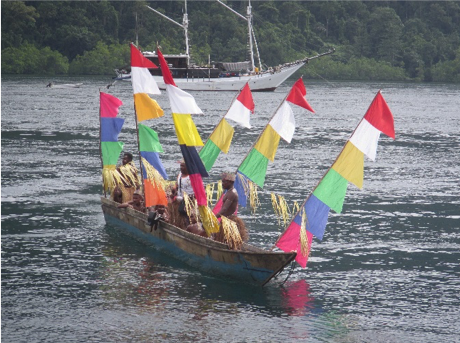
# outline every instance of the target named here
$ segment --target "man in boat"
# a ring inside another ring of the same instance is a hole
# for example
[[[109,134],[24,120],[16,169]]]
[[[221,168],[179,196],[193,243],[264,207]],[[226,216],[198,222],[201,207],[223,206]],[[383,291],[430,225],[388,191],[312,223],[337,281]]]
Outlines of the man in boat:
[[[241,219],[237,217],[238,201],[238,194],[234,186],[236,176],[232,173],[224,173],[222,176],[222,188],[224,189],[224,193],[214,208],[213,211],[216,216],[220,221],[221,216],[226,217],[236,223],[242,240],[243,242],[247,241],[249,237],[245,224]],[[224,242],[224,237],[222,228],[222,224],[220,231],[215,235],[214,239],[221,242]]]
[[[138,171],[133,162],[133,155],[128,152],[124,153],[121,166],[116,169],[122,177],[122,184],[117,186],[122,193],[122,203],[126,203],[133,200],[133,195],[136,189],[138,189],[140,185],[138,174]],[[115,190],[115,192],[119,190]]]
[[[229,173],[224,173],[222,176],[222,188],[224,189],[224,193],[221,198],[222,202],[220,209],[219,210],[218,204],[220,203],[220,199],[214,210],[216,217],[219,218],[222,216],[228,217],[231,215],[236,215],[237,211],[238,203],[238,194],[236,190],[233,186],[235,181],[235,174]]]
[[[170,208],[171,218],[172,224],[177,226],[183,229],[186,229],[190,223],[190,221],[186,209],[186,202],[185,197],[188,197],[191,202],[194,203],[194,194],[190,178],[187,167],[184,161],[180,161],[180,173],[178,174],[177,181],[176,190],[171,193],[175,195],[173,200],[170,204]]]
[[[133,200],[121,204],[116,207],[121,208],[131,208],[137,211],[144,213],[146,212],[146,208],[143,199],[144,201],[142,194],[138,190],[134,192],[133,196]]]
[[[190,226],[189,224],[186,230],[187,231],[193,233],[200,236],[207,237],[207,235],[202,225],[202,224],[197,221],[196,213],[192,213],[190,217],[190,222],[191,220]]]

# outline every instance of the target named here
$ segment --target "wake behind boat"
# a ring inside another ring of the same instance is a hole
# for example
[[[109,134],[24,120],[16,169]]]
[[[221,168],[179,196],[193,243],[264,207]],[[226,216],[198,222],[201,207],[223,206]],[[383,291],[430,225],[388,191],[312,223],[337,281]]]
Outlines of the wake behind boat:
[[[69,84],[71,83],[63,84],[56,84],[53,82],[51,82],[45,86],[48,88],[79,88],[84,84],[82,83],[77,83]]]
[[[248,82],[252,91],[273,91],[309,61],[333,53],[334,49],[327,52],[288,63],[281,64],[274,67],[267,67],[262,64],[252,22],[252,7],[250,1],[247,10],[247,16],[243,16],[218,0],[218,2],[247,22],[248,28],[249,61],[239,62],[221,62],[213,63],[209,61],[207,66],[202,66],[192,63],[189,51],[187,1],[185,1],[185,8],[182,25],[158,11],[148,6],[149,9],[183,29],[185,38],[185,54],[164,55],[177,85],[184,90],[207,91],[238,91]],[[150,69],[160,89],[165,89],[161,69]],[[116,71],[117,75],[113,80],[130,80],[130,73],[125,69]],[[155,65],[159,65],[158,57],[155,52],[143,52],[144,57],[152,61]],[[257,64],[254,60],[257,56]]]

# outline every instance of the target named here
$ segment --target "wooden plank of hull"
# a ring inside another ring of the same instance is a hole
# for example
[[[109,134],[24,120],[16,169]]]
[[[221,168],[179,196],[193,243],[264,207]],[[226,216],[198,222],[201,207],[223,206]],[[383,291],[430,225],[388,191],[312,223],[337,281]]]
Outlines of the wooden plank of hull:
[[[103,210],[106,222],[114,224],[139,240],[152,246],[159,251],[166,253],[187,264],[209,274],[255,284],[264,285],[296,257],[296,253],[271,252],[246,244],[239,251],[229,250],[225,244],[201,237],[164,222],[160,221],[157,230],[151,229],[145,214],[131,209],[118,209],[113,201],[105,198],[101,198]]]

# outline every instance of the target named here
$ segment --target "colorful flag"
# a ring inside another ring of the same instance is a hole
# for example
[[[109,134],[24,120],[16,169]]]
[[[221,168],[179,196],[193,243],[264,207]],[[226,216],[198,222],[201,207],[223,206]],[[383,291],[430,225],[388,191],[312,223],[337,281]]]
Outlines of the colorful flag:
[[[241,91],[225,115],[216,127],[208,139],[204,147],[200,150],[199,154],[205,166],[207,171],[210,171],[221,151],[224,153],[228,153],[234,133],[234,129],[230,123],[225,119],[229,119],[247,128],[251,128],[250,123],[250,114],[253,113],[255,108],[253,98],[248,84],[246,84]]]
[[[159,157],[159,153],[164,151],[159,141],[158,134],[152,129],[142,124],[138,124],[139,138],[139,150],[140,154],[145,161],[142,166],[143,170],[142,174],[144,179],[144,191],[146,208],[147,207],[158,205],[163,205],[167,206],[167,197],[164,189],[162,185],[162,181],[168,178],[164,167]],[[151,166],[158,172],[160,176],[151,176],[147,169]]]
[[[161,93],[153,77],[150,73],[149,68],[158,68],[155,64],[143,56],[141,52],[131,43],[131,78],[134,96],[134,101],[137,118],[139,122],[147,119],[158,118],[164,115],[164,112],[156,101],[150,98],[148,94],[161,94]]]
[[[297,251],[296,261],[304,268],[307,264],[308,254],[301,253],[302,246],[300,237],[306,232],[308,240],[308,250],[309,252],[313,235],[322,241],[330,209],[338,213],[342,212],[343,203],[345,198],[348,182],[355,184],[358,188],[362,188],[363,182],[364,155],[368,156],[371,160],[375,160],[377,145],[381,132],[394,139],[395,135],[393,115],[379,90],[365,115],[333,164],[307,199],[286,230],[275,245],[285,252]],[[303,212],[305,216],[305,220],[301,217]]]
[[[118,137],[124,123],[124,119],[120,118],[116,118],[120,106],[123,104],[121,100],[107,93],[100,92],[100,134],[101,150],[103,165],[104,168],[115,168],[116,164],[123,149],[123,143],[118,141]]]
[[[313,113],[314,111],[305,99],[306,91],[301,77],[294,84],[291,90],[279,107],[246,157],[238,168],[237,173],[240,177],[237,177],[235,183],[235,189],[240,190],[238,193],[239,197],[239,204],[245,207],[247,194],[241,191],[245,188],[242,183],[249,181],[253,182],[263,189],[269,160],[274,161],[280,138],[284,139],[286,142],[290,143],[293,137],[295,129],[295,121],[293,112],[289,103],[305,108]]]
[[[166,61],[159,48],[157,52],[164,81],[166,85],[166,89],[170,102],[176,133],[180,147],[190,178],[191,183],[197,203],[202,223],[208,235],[219,230],[219,225],[217,219],[207,205],[207,197],[202,178],[208,176],[206,169],[195,147],[204,145],[203,144],[190,114],[194,114],[203,113],[197,105],[193,96],[179,89],[175,84]]]

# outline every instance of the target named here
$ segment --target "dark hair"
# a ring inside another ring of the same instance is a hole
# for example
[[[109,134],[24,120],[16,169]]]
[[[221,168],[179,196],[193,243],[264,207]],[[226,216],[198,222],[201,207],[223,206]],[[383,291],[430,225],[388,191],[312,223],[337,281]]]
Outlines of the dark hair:
[[[123,154],[125,155],[123,156],[127,156],[130,162],[131,161],[133,160],[133,155],[131,153],[127,152]]]

